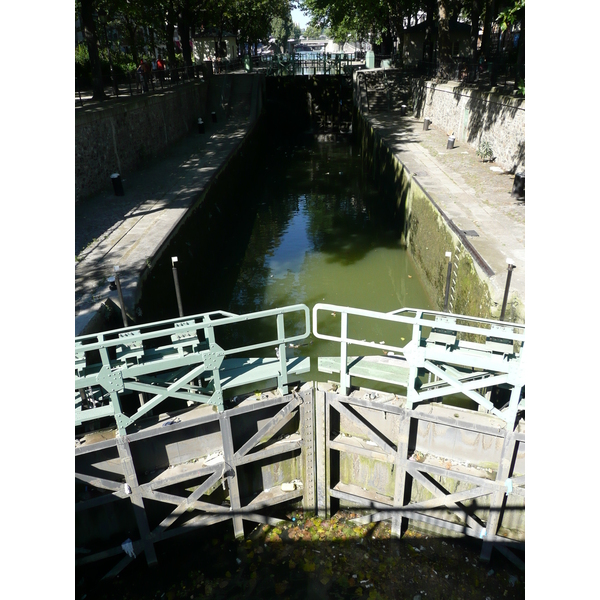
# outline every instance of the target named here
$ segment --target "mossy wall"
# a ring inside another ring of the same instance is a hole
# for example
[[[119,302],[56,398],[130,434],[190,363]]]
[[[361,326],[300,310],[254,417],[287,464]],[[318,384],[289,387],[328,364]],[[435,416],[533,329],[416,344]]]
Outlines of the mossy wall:
[[[420,272],[422,281],[435,305],[441,310],[444,306],[447,266],[446,252],[452,252],[453,267],[457,272],[457,280],[450,309],[453,313],[489,318],[493,307],[488,280],[477,270],[472,257],[427,194],[403,164],[390,150],[378,134],[360,114],[356,109],[353,116],[353,130],[356,140],[360,145],[364,165],[380,189],[382,201],[394,203],[394,216],[402,244],[409,250]]]

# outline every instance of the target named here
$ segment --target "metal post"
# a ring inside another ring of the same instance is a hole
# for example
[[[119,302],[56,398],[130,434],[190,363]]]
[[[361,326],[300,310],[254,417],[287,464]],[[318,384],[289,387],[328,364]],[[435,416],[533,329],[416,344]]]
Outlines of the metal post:
[[[508,270],[503,301],[500,318],[501,322],[504,320],[508,297],[511,279],[513,270],[516,266],[510,257],[505,260],[508,264]]]
[[[179,314],[180,318],[184,316],[179,285],[177,270],[176,265],[178,258],[176,257],[172,257],[172,267],[173,277],[175,286],[177,301]]]
[[[117,287],[118,295],[121,308],[122,317],[125,328],[128,326],[128,322],[122,292],[120,280],[119,275],[119,266],[114,266],[115,276],[115,280]]]
[[[445,255],[448,259],[447,276],[445,290],[444,311],[446,312],[448,308],[449,294],[451,278],[452,268],[452,260],[451,262],[452,252],[446,252]]]

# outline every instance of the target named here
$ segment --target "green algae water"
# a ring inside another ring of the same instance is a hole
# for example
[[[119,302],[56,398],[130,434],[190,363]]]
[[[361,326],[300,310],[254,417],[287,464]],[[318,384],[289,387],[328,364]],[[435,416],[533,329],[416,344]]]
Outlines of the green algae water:
[[[302,303],[311,308],[319,302],[386,312],[404,307],[433,308],[410,255],[400,244],[401,223],[394,213],[394,200],[372,182],[364,171],[359,149],[346,138],[337,141],[319,142],[313,136],[297,137],[293,143],[273,145],[258,158],[246,149],[240,161],[258,166],[253,170],[232,164],[190,220],[186,223],[145,284],[140,310],[145,322],[177,317],[177,306],[171,270],[171,257],[176,255],[184,312],[191,315],[219,309],[241,314]],[[339,355],[339,346],[310,336],[304,345],[290,352],[311,357],[311,372],[303,377],[317,380],[317,355]],[[386,325],[374,323],[357,333],[360,339],[381,340],[385,332],[375,330]],[[286,333],[299,333],[303,323],[286,320]],[[224,340],[223,348],[252,343],[249,339]],[[249,337],[260,332],[249,327],[244,335]]]

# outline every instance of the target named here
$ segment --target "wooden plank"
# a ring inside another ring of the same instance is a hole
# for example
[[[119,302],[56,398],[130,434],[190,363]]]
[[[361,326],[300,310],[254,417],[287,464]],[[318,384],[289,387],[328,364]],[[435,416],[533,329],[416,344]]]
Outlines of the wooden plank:
[[[295,500],[302,498],[303,494],[302,486],[297,487],[295,490],[287,492],[283,492],[279,486],[278,486],[267,491],[265,489],[261,492],[245,507],[240,511],[243,515],[245,510],[252,509],[252,511],[260,509],[269,506]]]
[[[152,480],[140,485],[140,489],[144,490],[154,490],[211,474],[215,472],[217,466],[204,466],[204,464],[194,463],[185,463],[179,465],[171,466],[155,476]]]
[[[235,462],[236,466],[247,464],[268,458],[270,458],[303,449],[303,442],[299,435],[296,439],[286,440],[280,440],[275,442],[268,447],[260,451],[248,454],[238,459],[236,457]]]
[[[158,527],[152,534],[157,535],[167,528],[182,514],[191,508],[202,511],[208,514],[224,514],[231,515],[230,506],[218,505],[197,499],[207,492],[205,491],[194,499],[190,497],[186,498],[167,493],[154,490],[148,490],[144,492],[144,497],[150,499],[155,500],[178,507],[184,505],[184,510],[177,515],[169,524],[159,530]],[[214,485],[213,481],[210,485]]]
[[[398,432],[397,449],[394,455],[394,490],[393,507],[397,510],[393,513],[392,520],[391,533],[393,537],[400,538],[402,534],[402,515],[397,509],[402,508],[405,502],[406,480],[407,476],[408,450],[411,421],[411,417],[407,415],[400,421]]]
[[[479,487],[459,492],[451,493],[447,490],[443,490],[448,494],[442,494],[428,500],[409,504],[408,506],[413,510],[429,510],[437,508],[447,508],[456,507],[458,502],[462,502],[471,499],[489,495],[491,490]]]
[[[453,470],[424,463],[419,463],[415,461],[411,461],[407,459],[405,462],[405,468],[413,477],[417,477],[420,472],[425,472],[429,474],[455,479],[478,486],[484,487],[492,492],[499,490],[506,490],[504,482],[500,483],[496,480],[491,480],[483,477],[479,477]]]
[[[328,443],[330,435],[329,426],[329,395],[317,388],[315,395],[315,451],[316,473],[316,507],[318,516],[323,518],[329,515],[330,508],[329,499],[329,454]]]
[[[119,492],[115,492],[102,495],[88,500],[76,502],[75,505],[75,512],[82,512],[102,505],[107,504],[126,498],[127,496],[124,491]]]
[[[366,490],[357,485],[348,483],[338,482],[330,491],[332,496],[374,508],[387,509],[393,505],[393,499],[377,492],[370,490]]]
[[[156,536],[166,529],[171,525],[184,513],[211,487],[222,478],[220,470],[215,472],[187,497],[182,499],[178,497],[173,497],[179,502],[174,510],[166,517],[165,517],[153,531],[153,536]],[[156,499],[164,498],[162,501],[166,501],[167,496],[173,496],[151,490],[146,492],[147,496]]]
[[[116,446],[116,438],[111,438],[113,439],[102,440],[95,442],[87,442],[83,445],[77,446],[75,450],[75,457],[78,457],[82,455],[107,449]]]
[[[224,462],[227,469],[226,474],[226,479],[229,490],[231,510],[235,513],[239,512],[241,505],[241,501],[238,483],[237,470],[235,463],[235,456],[231,426],[231,422],[230,415],[226,412],[221,412],[219,416],[220,429],[223,442]],[[234,534],[236,538],[244,538],[243,522],[241,516],[233,516],[232,520],[233,524]]]
[[[242,457],[259,443],[261,439],[267,436],[271,436],[276,431],[280,429],[295,416],[293,412],[302,402],[302,398],[298,397],[290,400],[286,406],[285,406],[256,433],[240,447],[234,455],[232,460],[236,460]]]
[[[394,462],[394,455],[389,454],[375,448],[367,446],[365,441],[352,437],[339,435],[329,442],[329,446],[331,450],[355,454],[363,456],[387,463]]]
[[[178,527],[172,527],[160,533],[157,537],[155,541],[162,541],[179,535],[188,533],[195,528],[205,527],[229,520],[232,518],[231,513],[225,515],[217,514],[209,515],[199,515],[182,524]]]
[[[491,500],[490,513],[487,525],[487,533],[492,541],[497,534],[505,499],[506,491],[505,482],[510,476],[512,461],[516,446],[516,440],[513,433],[507,433],[503,445],[499,462],[496,480],[498,484],[498,488],[492,496]],[[494,546],[493,542],[488,542],[484,539],[481,552],[480,559],[486,562],[490,560],[492,550]]]
[[[124,490],[124,483],[93,476],[87,475],[75,472],[75,479],[76,479],[85,483],[93,486],[97,488],[107,490],[113,492],[118,492]]]
[[[130,486],[131,492],[130,497],[134,512],[143,548],[148,565],[152,565],[157,563],[157,559],[152,540],[150,538],[150,532],[142,496],[138,483],[137,476],[127,436],[117,437],[117,447],[126,482]]]
[[[433,482],[427,479],[422,472],[413,472],[413,478],[417,481],[431,493],[435,496],[441,497],[447,508],[454,508],[463,513],[466,526],[470,527],[478,536],[484,528],[478,521],[466,512],[466,508],[463,508],[456,504],[457,501],[450,501],[448,497],[450,495],[446,489],[442,485],[437,482]],[[410,505],[411,510],[421,510],[417,509]],[[479,494],[483,496],[488,494]]]
[[[358,414],[355,410],[332,398],[329,402],[330,406],[364,429],[370,439],[385,451],[394,454],[396,450],[384,439],[362,415]]]

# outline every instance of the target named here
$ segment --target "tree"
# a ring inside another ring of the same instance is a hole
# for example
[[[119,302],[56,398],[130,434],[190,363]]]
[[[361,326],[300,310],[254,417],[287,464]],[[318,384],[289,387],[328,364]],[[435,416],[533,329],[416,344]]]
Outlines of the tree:
[[[275,41],[281,52],[285,52],[287,45],[287,40],[292,36],[293,28],[293,23],[291,19],[291,13],[290,13],[284,17],[276,16],[271,19],[271,34]]]
[[[515,0],[513,5],[506,8],[498,14],[497,21],[502,31],[506,31],[508,27],[513,26],[517,23],[520,23],[520,33],[518,43],[516,67],[517,67],[517,74],[515,84],[519,86],[519,81],[524,82],[525,78],[525,0]]]
[[[80,0],[80,15],[81,27],[86,45],[87,45],[92,74],[93,94],[92,98],[95,100],[104,100],[106,97],[104,90],[101,65],[98,46],[98,41],[94,17],[97,8],[95,4],[94,0]]]

